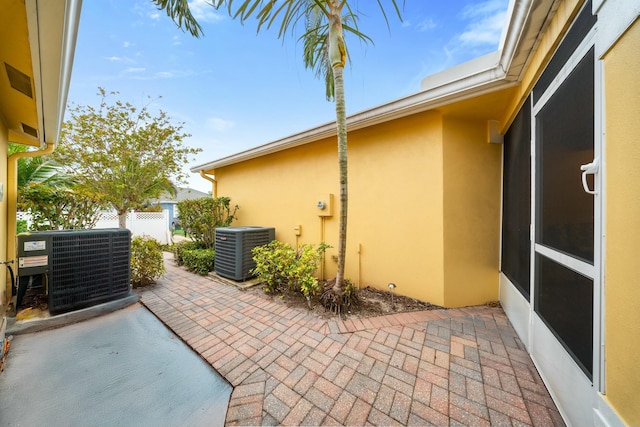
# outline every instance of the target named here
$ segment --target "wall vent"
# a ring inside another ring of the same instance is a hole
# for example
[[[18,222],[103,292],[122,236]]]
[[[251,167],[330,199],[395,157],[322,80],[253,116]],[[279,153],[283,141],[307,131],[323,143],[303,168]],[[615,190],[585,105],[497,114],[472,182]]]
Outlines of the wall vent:
[[[233,279],[239,281],[243,281],[254,276],[250,271],[256,266],[253,260],[252,249],[255,247],[267,244],[275,239],[275,228],[248,226],[242,226],[238,227],[216,228],[215,245],[215,254],[214,271],[221,276]]]
[[[26,134],[32,136],[36,138],[38,137],[38,133],[37,129],[25,124],[26,123],[21,123],[23,131]]]
[[[31,80],[29,76],[23,73],[5,62],[5,66],[7,74],[11,87],[15,89],[29,97],[33,99]]]

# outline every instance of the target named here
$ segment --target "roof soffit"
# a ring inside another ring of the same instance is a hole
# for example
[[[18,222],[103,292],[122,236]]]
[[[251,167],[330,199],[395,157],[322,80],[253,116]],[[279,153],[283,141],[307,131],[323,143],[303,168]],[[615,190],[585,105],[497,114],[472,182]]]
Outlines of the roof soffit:
[[[31,58],[31,50],[25,5],[23,0],[8,0],[3,2],[2,11],[0,15],[0,115],[8,130],[10,141],[23,143],[31,145],[39,145],[39,139],[24,133],[23,124],[38,129],[39,127],[36,100],[33,89],[33,70]],[[32,97],[14,88],[10,82],[5,63],[9,66],[9,70],[13,69],[30,80],[26,84],[31,87]]]

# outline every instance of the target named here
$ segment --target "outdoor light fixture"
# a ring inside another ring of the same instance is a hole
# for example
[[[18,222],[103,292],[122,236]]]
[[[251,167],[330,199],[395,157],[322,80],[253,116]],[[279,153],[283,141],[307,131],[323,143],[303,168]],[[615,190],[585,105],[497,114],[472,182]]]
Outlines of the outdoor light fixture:
[[[397,286],[393,283],[389,283],[388,286],[391,292],[392,308],[395,312],[394,294],[394,290],[396,287]]]

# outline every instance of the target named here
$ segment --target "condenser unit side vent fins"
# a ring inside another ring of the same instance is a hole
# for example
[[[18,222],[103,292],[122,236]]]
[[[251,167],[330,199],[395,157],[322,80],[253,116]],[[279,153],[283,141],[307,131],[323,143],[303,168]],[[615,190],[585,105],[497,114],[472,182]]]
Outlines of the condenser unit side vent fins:
[[[22,241],[46,241],[45,247],[50,261],[45,268],[48,278],[49,310],[52,314],[81,308],[116,299],[127,295],[130,291],[130,250],[131,232],[125,229],[105,229],[103,230],[68,230],[32,233],[18,236],[19,249]],[[34,270],[35,274],[42,270]]]
[[[238,281],[243,281],[253,277],[252,271],[255,267],[255,263],[252,252],[253,248],[267,244],[275,239],[275,228],[269,227],[252,227],[245,226],[241,227],[226,227],[216,229],[215,248],[215,257],[214,270],[217,274]]]

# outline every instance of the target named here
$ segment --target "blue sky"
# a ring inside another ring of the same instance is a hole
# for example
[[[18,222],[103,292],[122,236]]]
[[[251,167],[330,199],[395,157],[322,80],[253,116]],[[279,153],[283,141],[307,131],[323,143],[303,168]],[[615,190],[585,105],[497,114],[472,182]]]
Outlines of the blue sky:
[[[302,60],[302,47],[293,35],[279,41],[274,31],[257,33],[251,22],[242,25],[217,12],[203,0],[190,1],[192,10],[204,28],[204,38],[196,39],[181,31],[163,12],[159,12],[150,0],[85,0],[83,4],[68,102],[82,105],[98,105],[97,87],[119,92],[118,98],[141,107],[149,97],[157,99],[152,106],[167,112],[174,123],[184,123],[184,130],[192,135],[184,143],[204,150],[187,167],[203,163],[278,139],[335,120],[334,104],[325,100],[323,82],[317,79],[313,71],[305,69]],[[347,38],[351,62],[345,70],[347,114],[355,113],[419,91],[421,80],[428,75],[498,49],[509,0],[405,0],[402,23],[388,7],[389,30],[374,0],[351,0],[350,4],[360,12],[360,30],[373,39],[374,44],[365,45],[353,37]],[[194,174],[187,185],[208,192],[210,184]]]

